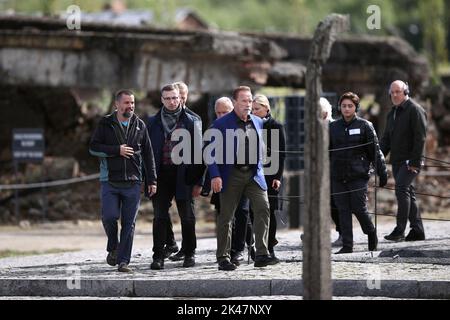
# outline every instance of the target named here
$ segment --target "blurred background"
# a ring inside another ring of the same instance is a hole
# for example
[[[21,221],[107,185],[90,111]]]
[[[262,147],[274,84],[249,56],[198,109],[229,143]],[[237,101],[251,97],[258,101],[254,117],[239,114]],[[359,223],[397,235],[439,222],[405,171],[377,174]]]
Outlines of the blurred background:
[[[427,156],[444,162],[429,160],[418,182],[418,191],[439,196],[421,196],[420,203],[425,213],[431,217],[450,217],[450,64],[450,0],[388,0],[376,1],[346,0],[324,1],[300,0],[78,0],[0,0],[0,162],[0,223],[25,226],[40,222],[98,220],[100,215],[99,184],[95,176],[98,171],[98,160],[88,154],[89,139],[100,117],[113,110],[112,97],[117,88],[130,88],[136,92],[137,114],[144,118],[160,109],[159,87],[175,81],[186,81],[190,91],[187,105],[202,117],[206,129],[214,118],[213,103],[218,96],[229,95],[235,86],[243,84],[270,97],[275,117],[285,123],[289,150],[303,150],[303,110],[306,67],[311,39],[319,22],[331,13],[349,14],[352,31],[338,37],[323,75],[323,91],[335,107],[339,95],[350,89],[363,97],[361,115],[374,123],[379,135],[383,132],[385,116],[391,105],[387,94],[389,83],[396,79],[407,81],[414,98],[421,102],[428,114]],[[301,153],[288,156],[283,195],[302,195],[303,160]],[[297,228],[301,226],[301,199],[286,200],[279,214],[281,227]],[[378,193],[378,211],[393,215],[396,211],[395,194],[381,189]],[[213,222],[215,214],[208,197],[197,200],[198,221]],[[152,204],[144,197],[141,206],[141,218],[149,222],[152,218]],[[374,202],[372,189],[370,204],[373,210]]]

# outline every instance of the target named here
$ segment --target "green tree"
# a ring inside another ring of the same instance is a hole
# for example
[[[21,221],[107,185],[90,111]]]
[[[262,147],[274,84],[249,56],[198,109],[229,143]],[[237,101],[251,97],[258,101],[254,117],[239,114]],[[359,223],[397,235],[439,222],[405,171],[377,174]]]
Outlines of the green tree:
[[[439,65],[447,62],[446,30],[445,13],[445,6],[443,0],[431,0],[427,1],[419,1],[419,5],[421,21],[423,28],[423,42],[425,50],[430,62],[435,80],[437,80]]]

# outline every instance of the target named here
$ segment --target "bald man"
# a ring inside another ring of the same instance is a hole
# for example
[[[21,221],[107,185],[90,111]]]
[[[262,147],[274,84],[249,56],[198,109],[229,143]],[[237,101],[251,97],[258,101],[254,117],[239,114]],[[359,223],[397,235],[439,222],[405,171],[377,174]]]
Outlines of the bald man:
[[[400,80],[395,80],[390,86],[389,93],[393,106],[387,117],[386,127],[382,138],[380,144],[381,149],[386,157],[390,152],[390,160],[395,181],[395,192],[398,204],[396,227],[385,239],[392,241],[417,241],[426,239],[420,213],[416,200],[414,185],[414,181],[418,175],[423,164],[423,160],[426,135],[427,120],[426,113],[422,107],[416,102],[409,98],[409,88],[408,84]],[[404,233],[409,218],[411,230],[405,239]]]
[[[222,97],[218,99],[217,99],[215,103],[215,113],[217,118],[220,118],[226,114],[227,114],[233,110],[235,108],[234,107],[230,98],[226,97]]]

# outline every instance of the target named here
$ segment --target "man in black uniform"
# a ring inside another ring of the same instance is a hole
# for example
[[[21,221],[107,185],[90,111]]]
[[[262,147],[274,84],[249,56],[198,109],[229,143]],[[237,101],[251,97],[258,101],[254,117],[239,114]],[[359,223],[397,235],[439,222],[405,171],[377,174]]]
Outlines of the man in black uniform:
[[[368,247],[370,252],[376,250],[378,241],[375,227],[370,219],[367,207],[367,190],[370,173],[370,165],[373,164],[380,178],[380,186],[384,186],[387,182],[387,172],[384,157],[379,148],[377,136],[372,124],[367,120],[357,117],[356,113],[359,108],[359,97],[350,91],[341,96],[339,103],[339,109],[342,115],[341,119],[330,123],[330,159],[332,190],[334,200],[339,212],[339,220],[343,246],[337,253],[351,253],[353,249],[352,214],[353,212],[356,216],[364,233],[368,235]]]

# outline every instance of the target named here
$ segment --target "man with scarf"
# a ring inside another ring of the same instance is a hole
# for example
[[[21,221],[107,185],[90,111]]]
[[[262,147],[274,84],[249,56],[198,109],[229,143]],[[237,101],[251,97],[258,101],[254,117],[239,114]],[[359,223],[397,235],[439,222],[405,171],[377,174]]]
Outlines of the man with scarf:
[[[196,236],[195,231],[195,220],[193,196],[199,193],[201,186],[197,185],[187,185],[185,178],[189,163],[174,164],[171,153],[177,142],[172,140],[173,133],[178,129],[184,129],[189,131],[191,137],[195,137],[194,131],[201,131],[201,121],[186,112],[180,103],[179,90],[175,85],[165,85],[161,91],[161,99],[163,106],[157,114],[148,119],[148,129],[153,148],[158,179],[160,184],[158,191],[153,198],[154,215],[153,226],[153,261],[150,269],[159,270],[164,268],[164,248],[167,236],[168,224],[170,219],[169,210],[172,199],[175,198],[178,212],[181,220],[182,244],[184,255],[183,267],[191,267],[195,265]]]
[[[164,248],[165,253],[165,257],[168,257],[172,261],[179,261],[184,260],[185,255],[183,246],[179,251],[176,242],[171,221],[169,219],[167,227],[168,226],[166,237],[165,250]],[[188,88],[187,84],[181,81],[172,83],[179,90],[180,104],[182,109],[188,114],[192,116],[201,122],[201,117],[187,107],[186,104],[188,97]],[[199,194],[192,195],[195,197],[199,196]],[[197,191],[200,193],[200,190]]]

